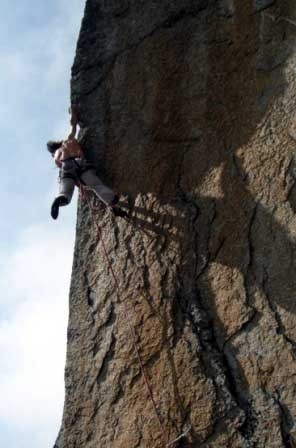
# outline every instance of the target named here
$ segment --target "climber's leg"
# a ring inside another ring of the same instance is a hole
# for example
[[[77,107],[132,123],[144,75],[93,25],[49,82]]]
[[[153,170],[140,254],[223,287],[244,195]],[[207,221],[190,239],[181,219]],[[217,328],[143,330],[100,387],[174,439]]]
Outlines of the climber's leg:
[[[60,185],[59,194],[55,199],[52,204],[51,209],[51,215],[53,219],[57,219],[59,212],[59,207],[62,206],[69,204],[72,198],[74,189],[75,187],[75,180],[71,178],[62,178],[64,179],[60,179]]]
[[[59,195],[57,196],[64,198],[64,204],[62,205],[66,205],[70,203],[72,198],[76,182],[75,178],[65,177],[60,179]]]
[[[96,174],[94,169],[89,169],[81,174],[80,178],[85,185],[91,187],[91,189],[97,196],[101,201],[107,205],[111,206],[115,205],[116,201],[118,202],[118,197],[110,188],[103,184],[103,183]]]
[[[67,160],[62,163],[62,167],[60,171],[59,182],[59,193],[53,202],[51,209],[51,215],[53,219],[57,219],[59,212],[59,207],[64,206],[70,203],[72,198],[77,178],[77,169],[75,165],[72,160]]]

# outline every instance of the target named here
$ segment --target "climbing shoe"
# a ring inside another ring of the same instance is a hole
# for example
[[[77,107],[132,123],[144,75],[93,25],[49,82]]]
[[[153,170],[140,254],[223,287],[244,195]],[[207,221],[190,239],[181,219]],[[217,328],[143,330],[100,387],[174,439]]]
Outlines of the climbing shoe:
[[[60,196],[56,198],[55,199],[52,204],[51,209],[51,215],[54,220],[56,220],[58,216],[59,212],[59,207],[63,205],[66,205],[68,202],[66,198],[67,197]]]
[[[113,199],[110,204],[111,206],[112,207],[113,207],[118,203],[119,199],[119,195],[117,194],[115,194]]]
[[[128,213],[120,208],[118,207],[112,207],[113,214],[116,216],[123,217],[128,217]]]

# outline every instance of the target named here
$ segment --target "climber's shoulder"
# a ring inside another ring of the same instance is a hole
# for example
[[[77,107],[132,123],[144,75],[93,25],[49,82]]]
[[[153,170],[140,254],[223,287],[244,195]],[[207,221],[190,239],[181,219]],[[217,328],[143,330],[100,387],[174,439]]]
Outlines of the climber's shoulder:
[[[82,149],[80,144],[75,137],[68,137],[65,141],[64,139],[63,145],[69,148],[78,149],[79,147],[82,151]]]

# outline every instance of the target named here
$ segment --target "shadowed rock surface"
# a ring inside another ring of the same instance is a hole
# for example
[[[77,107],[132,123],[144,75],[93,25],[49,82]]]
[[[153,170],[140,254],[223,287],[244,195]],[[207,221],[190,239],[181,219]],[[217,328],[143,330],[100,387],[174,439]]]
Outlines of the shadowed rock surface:
[[[130,208],[131,220],[116,218],[89,194],[119,285],[119,293],[107,265],[87,201],[80,199],[70,298],[67,359],[65,375],[66,393],[63,420],[55,448],[164,448],[159,426],[144,384],[127,321],[135,327],[139,347],[169,442],[186,433],[173,447],[248,448],[294,447],[296,408],[296,299],[295,252],[296,232],[295,145],[290,132],[296,101],[296,5],[294,0],[107,0],[87,0],[72,75],[72,101],[80,106],[81,142],[107,183],[122,194],[121,205]]]

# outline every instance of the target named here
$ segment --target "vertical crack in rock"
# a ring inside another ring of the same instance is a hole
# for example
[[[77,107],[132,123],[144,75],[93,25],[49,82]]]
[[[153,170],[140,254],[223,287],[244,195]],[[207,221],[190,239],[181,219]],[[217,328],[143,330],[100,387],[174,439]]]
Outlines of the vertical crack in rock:
[[[268,275],[265,270],[264,274],[263,285],[263,290],[265,294],[266,299],[267,299],[270,310],[271,310],[277,324],[277,333],[280,334],[291,347],[293,352],[294,356],[296,356],[296,342],[289,337],[286,333],[284,325],[278,312],[277,311],[276,307],[273,303],[268,292],[266,284],[268,281]]]
[[[293,424],[293,419],[288,409],[281,403],[280,399],[279,399],[276,395],[275,400],[279,408],[280,413],[281,425],[280,425],[283,444],[284,447],[288,448],[293,447],[293,442],[295,442],[295,440],[293,436],[292,436],[290,432],[294,425]]]

